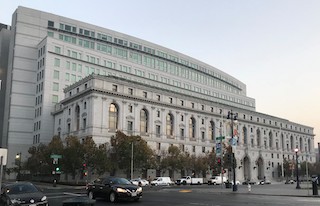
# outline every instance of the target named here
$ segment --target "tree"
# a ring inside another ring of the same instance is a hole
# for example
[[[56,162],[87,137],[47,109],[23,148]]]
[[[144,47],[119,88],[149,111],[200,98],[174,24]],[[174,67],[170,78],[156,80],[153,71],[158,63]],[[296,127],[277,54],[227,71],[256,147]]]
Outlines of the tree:
[[[153,164],[155,159],[153,158],[154,154],[150,147],[148,146],[146,141],[139,136],[128,136],[121,132],[122,131],[117,131],[116,136],[112,138],[112,142],[113,150],[111,155],[113,160],[117,162],[117,165],[115,165],[114,169],[122,169],[126,171],[128,178],[130,175],[131,168],[132,148],[133,150],[134,168],[142,170],[149,168]]]
[[[66,146],[63,152],[62,165],[62,169],[65,173],[70,174],[75,178],[75,177],[82,169],[84,157],[84,149],[78,138],[75,136],[69,136],[65,139],[66,145]]]
[[[169,170],[170,173],[172,178],[174,179],[174,172],[182,169],[183,168],[182,161],[181,162],[182,157],[180,149],[176,146],[173,146],[173,145],[169,147],[165,157],[163,157],[161,161],[161,165],[162,169],[166,169]]]

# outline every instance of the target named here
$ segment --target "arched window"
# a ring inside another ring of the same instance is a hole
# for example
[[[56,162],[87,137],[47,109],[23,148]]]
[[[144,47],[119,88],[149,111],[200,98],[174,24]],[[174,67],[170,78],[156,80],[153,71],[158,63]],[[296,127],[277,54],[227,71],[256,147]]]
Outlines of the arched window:
[[[112,103],[111,103],[109,107],[109,129],[118,129],[118,109],[116,104]]]
[[[300,137],[299,141],[300,151],[304,150],[303,149],[303,141],[301,137]]]
[[[273,136],[271,130],[269,133],[269,148],[272,149],[273,147]]]
[[[291,147],[290,149],[293,150],[294,148],[294,143],[293,136],[290,137],[290,141],[291,145],[290,143]]]
[[[208,135],[210,140],[215,140],[215,124],[212,120],[211,122],[210,120],[209,131]]]
[[[169,113],[168,113],[166,117],[166,134],[170,136],[173,136],[174,120],[173,115]]]
[[[308,151],[306,152],[310,152],[311,150],[311,143],[309,138],[308,141]]]
[[[243,127],[243,144],[246,145],[248,144],[247,130],[247,128],[245,127]]]
[[[80,108],[78,104],[75,109],[75,114],[76,126],[76,130],[77,132],[80,128]]]
[[[283,134],[279,135],[281,136],[281,142],[282,150],[286,149],[285,148],[284,142],[284,138]]]
[[[148,131],[148,113],[145,109],[141,109],[140,114],[140,132],[143,133],[147,133]]]
[[[259,129],[257,129],[256,134],[257,132],[256,136],[257,134],[257,146],[260,147],[261,145],[261,133]]]
[[[192,116],[189,120],[189,137],[191,138],[195,138],[196,134],[195,136],[196,132],[196,122],[194,118]]]

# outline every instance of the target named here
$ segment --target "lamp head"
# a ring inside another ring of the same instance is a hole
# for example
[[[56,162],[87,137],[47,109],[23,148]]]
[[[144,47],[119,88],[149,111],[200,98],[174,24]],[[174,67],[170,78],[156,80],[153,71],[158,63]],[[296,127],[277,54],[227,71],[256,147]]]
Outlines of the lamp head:
[[[299,150],[300,149],[296,148],[293,150],[297,153]]]

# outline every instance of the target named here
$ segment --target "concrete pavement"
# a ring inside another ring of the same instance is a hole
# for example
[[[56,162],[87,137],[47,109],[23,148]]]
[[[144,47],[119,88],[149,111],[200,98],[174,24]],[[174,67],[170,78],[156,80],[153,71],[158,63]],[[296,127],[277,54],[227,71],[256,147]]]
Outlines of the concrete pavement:
[[[165,187],[157,186],[150,186],[144,187],[144,191],[157,190],[185,190],[185,189],[199,192],[203,191],[211,193],[231,193],[235,194],[258,195],[281,196],[309,197],[316,197],[320,198],[320,195],[313,195],[312,187],[311,183],[307,185],[306,183],[300,183],[301,189],[296,189],[296,184],[273,183],[268,185],[251,185],[250,192],[247,185],[238,185],[238,190],[234,192],[232,188],[228,188],[217,186],[198,185],[182,187],[180,186],[169,186]],[[61,185],[57,184],[54,188],[53,184],[47,183],[34,183],[38,186],[44,189],[77,189],[85,191],[85,186],[77,186]],[[317,192],[320,194],[320,191]]]

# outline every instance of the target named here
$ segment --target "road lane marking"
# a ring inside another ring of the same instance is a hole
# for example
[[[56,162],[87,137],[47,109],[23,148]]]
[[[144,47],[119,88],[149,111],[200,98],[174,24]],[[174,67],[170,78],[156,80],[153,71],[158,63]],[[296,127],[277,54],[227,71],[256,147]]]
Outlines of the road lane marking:
[[[85,194],[81,194],[73,193],[65,192],[62,194],[67,195],[80,197],[81,196],[87,196]]]
[[[191,190],[190,190],[184,189],[186,190],[181,190],[178,192],[185,193],[189,193],[193,191]]]

